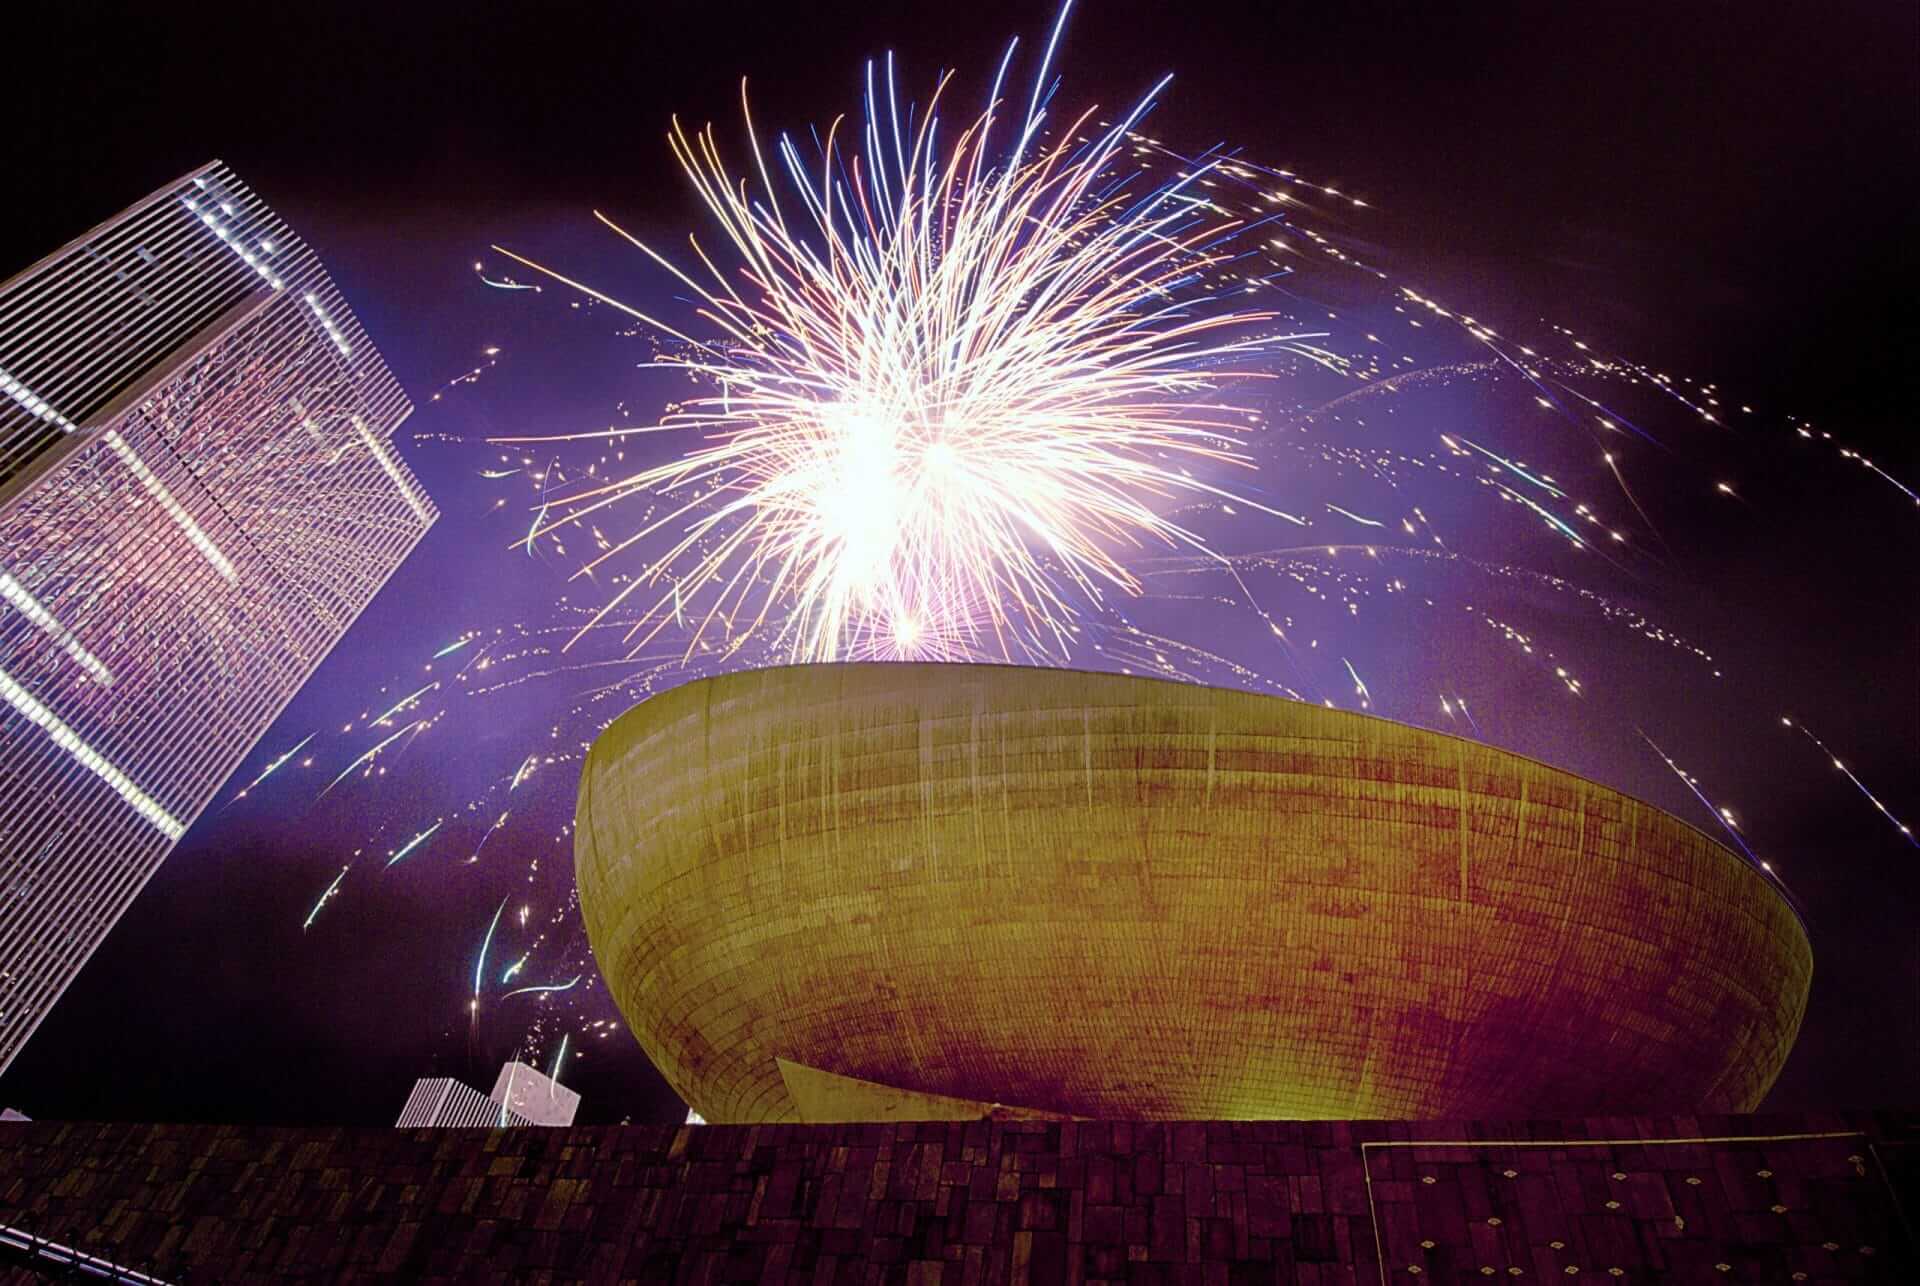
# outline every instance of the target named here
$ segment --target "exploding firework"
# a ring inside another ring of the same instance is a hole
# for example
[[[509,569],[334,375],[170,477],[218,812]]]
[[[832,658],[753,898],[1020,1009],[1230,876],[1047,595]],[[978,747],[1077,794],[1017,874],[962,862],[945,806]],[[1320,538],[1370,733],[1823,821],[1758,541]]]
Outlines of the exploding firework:
[[[672,148],[738,261],[732,275],[701,250],[702,274],[687,273],[600,216],[699,295],[711,333],[696,335],[616,303],[685,346],[665,361],[710,387],[652,427],[691,436],[699,444],[672,461],[552,499],[527,540],[638,496],[667,501],[663,515],[587,561],[585,575],[680,521],[674,541],[606,603],[596,622],[635,594],[645,597],[629,641],[694,616],[694,642],[717,630],[729,648],[769,630],[794,659],[865,655],[1063,658],[1083,614],[1110,592],[1139,593],[1130,558],[1144,546],[1207,552],[1203,539],[1168,513],[1181,502],[1234,494],[1208,476],[1249,461],[1239,445],[1248,417],[1218,400],[1223,382],[1269,372],[1275,353],[1328,362],[1311,332],[1274,332],[1272,313],[1244,308],[1212,278],[1242,224],[1203,195],[1211,163],[1137,192],[1131,130],[1154,102],[1151,93],[1118,122],[1097,127],[1090,112],[1052,127],[1043,92],[1051,46],[1021,114],[1008,111],[997,78],[986,110],[944,151],[938,144],[940,87],[922,118],[901,120],[889,62],[882,106],[870,69],[862,149],[846,153],[831,130],[811,165],[787,136],[774,155],[790,182],[780,189],[747,119],[757,190],[730,172],[711,129],[691,136],[675,122]],[[515,254],[527,266],[607,298]],[[1239,503],[1287,517],[1242,495]]]
[[[1389,269],[1382,212],[1306,176],[1225,153],[1186,157],[1142,133],[1141,106],[1112,120],[1052,112],[1049,47],[1031,91],[1004,95],[1005,61],[983,112],[947,143],[934,106],[896,111],[890,62],[876,68],[864,124],[811,145],[750,143],[743,185],[711,133],[673,132],[674,148],[722,235],[690,273],[629,238],[697,296],[697,321],[674,325],[529,263],[632,317],[654,367],[696,392],[652,415],[651,389],[618,388],[618,426],[460,461],[503,515],[497,541],[594,581],[588,594],[529,625],[483,620],[425,643],[346,720],[316,714],[273,745],[327,729],[254,771],[247,804],[309,807],[362,847],[315,865],[307,940],[316,954],[343,940],[356,901],[430,883],[452,936],[448,1024],[506,1047],[595,1059],[616,1027],[579,923],[569,860],[576,763],[593,737],[630,704],[694,676],[797,657],[1037,659],[1266,691],[1437,727],[1539,756],[1686,811],[1776,879],[1794,870],[1718,735],[1689,731],[1677,710],[1738,710],[1714,688],[1742,657],[1737,637],[1669,592],[1691,528],[1765,502],[1740,453],[1767,435],[1860,476],[1863,495],[1909,510],[1910,488],[1807,421],[1757,413],[1721,388],[1607,352],[1593,333],[1544,324],[1524,334],[1467,315]],[[528,310],[582,315],[493,272],[480,280]],[[1897,790],[1883,802],[1833,763],[1909,843]],[[450,400],[456,406],[507,395],[497,375]],[[590,632],[624,648],[567,647]]]

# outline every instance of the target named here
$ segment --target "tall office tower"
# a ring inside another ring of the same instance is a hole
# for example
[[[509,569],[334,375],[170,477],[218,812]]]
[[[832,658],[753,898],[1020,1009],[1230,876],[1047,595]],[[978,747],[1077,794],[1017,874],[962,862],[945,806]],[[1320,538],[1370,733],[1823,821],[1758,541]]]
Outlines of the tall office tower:
[[[307,246],[221,163],[213,162],[160,190],[0,285],[0,1067],[2,1071],[187,827],[436,518],[435,508],[389,442],[412,406]]]

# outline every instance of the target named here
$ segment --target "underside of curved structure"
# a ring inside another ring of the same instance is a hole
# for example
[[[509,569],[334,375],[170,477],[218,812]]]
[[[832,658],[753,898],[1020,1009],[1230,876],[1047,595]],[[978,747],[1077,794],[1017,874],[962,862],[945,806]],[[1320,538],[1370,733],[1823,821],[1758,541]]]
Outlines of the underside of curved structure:
[[[1690,825],[1615,791],[1499,749],[1375,718],[1265,696],[1128,676],[1002,666],[869,663],[785,667],[700,680],[649,699],[616,720],[591,747],[580,788],[575,844],[582,909],[602,972],[637,1038],[674,1088],[709,1121],[740,1122],[874,1115],[1038,1114],[1141,1119],[1376,1118],[1471,1119],[1753,1109],[1778,1075],[1804,1014],[1813,961],[1802,924],[1762,874]]]

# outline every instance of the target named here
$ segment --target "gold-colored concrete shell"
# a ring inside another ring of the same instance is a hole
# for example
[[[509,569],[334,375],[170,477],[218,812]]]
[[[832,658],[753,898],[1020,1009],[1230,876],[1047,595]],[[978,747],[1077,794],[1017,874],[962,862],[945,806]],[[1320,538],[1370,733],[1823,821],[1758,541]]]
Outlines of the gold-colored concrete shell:
[[[1256,695],[1125,676],[994,666],[855,664],[771,669],[701,680],[652,698],[623,715],[591,746],[577,803],[576,862],[583,914],[603,973],[638,1039],[673,1087],[710,1121],[794,1120],[776,1059],[915,1092],[1100,1118],[1496,1118],[1755,1108],[1786,1059],[1804,1012],[1813,962],[1801,923],[1758,872],[1691,826],[1617,792],[1507,752],[1389,721]]]

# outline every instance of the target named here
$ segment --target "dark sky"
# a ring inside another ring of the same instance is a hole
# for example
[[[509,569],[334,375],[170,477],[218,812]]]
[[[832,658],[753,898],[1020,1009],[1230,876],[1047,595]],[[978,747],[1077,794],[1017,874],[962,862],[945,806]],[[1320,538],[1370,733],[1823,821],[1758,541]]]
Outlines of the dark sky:
[[[1920,472],[1912,431],[1920,18],[1911,4],[1168,4],[1087,0],[1070,25],[1064,60],[1071,97],[1118,105],[1170,70],[1177,78],[1153,131],[1194,150],[1224,139],[1364,197],[1381,212],[1395,258],[1463,308],[1516,322],[1568,318],[1630,350],[1719,380],[1742,397],[1831,425],[1906,480]],[[421,411],[407,431],[482,434],[603,420],[619,396],[605,344],[476,285],[471,265],[497,240],[577,256],[608,253],[587,212],[599,206],[656,234],[698,221],[661,139],[670,115],[734,124],[743,73],[760,120],[796,127],[851,106],[860,61],[893,48],[907,83],[959,66],[976,98],[1008,35],[1043,36],[1048,6],[700,3],[65,7],[8,73],[12,190],[0,274],[9,273],[174,176],[218,155],[313,243]],[[298,924],[339,862],[348,815],[235,810],[197,825],[0,1086],[0,1098],[39,1116],[388,1122],[414,1076],[440,1070],[487,1086],[511,1037],[469,1037],[446,1016],[500,888],[401,874],[384,903],[341,901],[331,949],[263,926]],[[1702,628],[1738,636],[1758,692],[1793,692],[1892,807],[1920,807],[1920,616],[1914,609],[1915,513],[1853,479],[1804,478],[1801,458],[1761,452],[1748,476],[1768,488],[1764,521],[1670,531],[1688,544],[1686,584],[1663,602],[1691,623],[1690,595],[1740,605]],[[1818,961],[1812,1014],[1771,1105],[1797,1108],[1910,1102],[1920,1078],[1920,856],[1794,747],[1769,760],[1741,745],[1740,694],[1687,714],[1685,734],[1766,822],[1765,847],[1793,857]],[[503,558],[499,527],[472,492],[470,460],[407,446],[448,517],[261,746],[290,744],[405,668],[397,660],[486,622],[536,617],[561,589],[555,568]],[[670,1117],[678,1106],[619,1033],[575,1074],[594,1119]],[[439,409],[425,399],[489,342],[506,348],[501,368]],[[461,746],[431,748],[415,777],[459,782]],[[1682,809],[1642,764],[1619,783]],[[511,712],[530,727],[546,716],[532,698]]]

